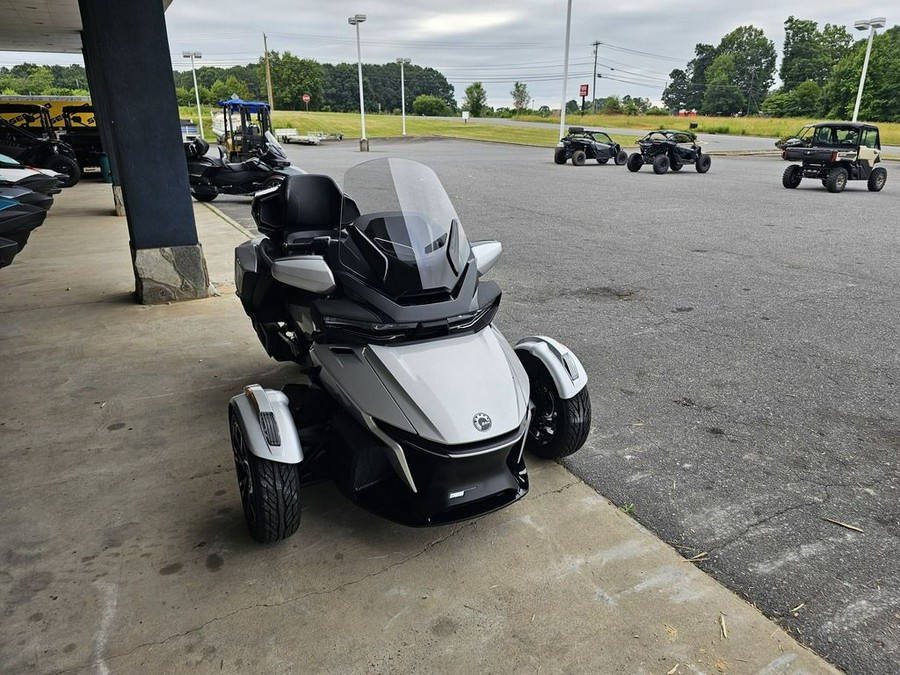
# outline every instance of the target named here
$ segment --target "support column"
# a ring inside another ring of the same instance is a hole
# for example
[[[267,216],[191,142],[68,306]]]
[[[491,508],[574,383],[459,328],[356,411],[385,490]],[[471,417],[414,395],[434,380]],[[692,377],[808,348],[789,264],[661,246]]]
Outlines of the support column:
[[[124,201],[122,195],[121,181],[119,177],[118,166],[113,140],[112,130],[109,121],[109,113],[106,107],[106,97],[94,95],[92,99],[95,121],[110,167],[114,205],[116,216],[125,217]],[[82,33],[83,58],[90,90],[96,92],[106,91],[108,88],[105,83],[103,71],[93,65],[99,60],[95,55],[96,49],[95,41],[84,40],[84,33]]]
[[[158,0],[131,0],[125,4],[118,0],[79,0],[83,29],[82,37],[93,99],[109,137],[108,152],[114,172],[114,182],[120,184],[129,232],[137,295],[140,302],[150,304],[207,297],[210,293],[209,278],[197,233],[189,187],[162,2]]]

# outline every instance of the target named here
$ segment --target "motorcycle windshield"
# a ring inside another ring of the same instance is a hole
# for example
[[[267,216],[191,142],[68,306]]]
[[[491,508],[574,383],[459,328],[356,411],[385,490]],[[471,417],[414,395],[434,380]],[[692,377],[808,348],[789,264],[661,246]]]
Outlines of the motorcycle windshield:
[[[340,248],[340,262],[364,278],[366,282],[392,298],[416,303],[449,299],[464,271],[470,252],[469,244],[450,199],[435,173],[425,165],[410,160],[395,158],[378,158],[353,167],[345,173],[344,192],[351,200],[345,200],[341,219],[348,233]]]

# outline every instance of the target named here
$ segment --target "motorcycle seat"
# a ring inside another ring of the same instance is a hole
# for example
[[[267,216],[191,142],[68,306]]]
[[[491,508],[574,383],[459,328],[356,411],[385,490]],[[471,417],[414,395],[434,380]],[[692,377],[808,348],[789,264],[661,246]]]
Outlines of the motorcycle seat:
[[[272,237],[281,244],[290,238],[294,242],[327,234],[336,235],[341,225],[342,213],[345,209],[345,203],[355,204],[345,196],[331,177],[317,174],[301,174],[287,177],[275,192],[255,198],[251,210],[260,232]]]
[[[248,166],[246,162],[241,162],[237,163],[226,163],[221,167],[225,170],[235,172],[239,172],[248,170],[255,167]]]

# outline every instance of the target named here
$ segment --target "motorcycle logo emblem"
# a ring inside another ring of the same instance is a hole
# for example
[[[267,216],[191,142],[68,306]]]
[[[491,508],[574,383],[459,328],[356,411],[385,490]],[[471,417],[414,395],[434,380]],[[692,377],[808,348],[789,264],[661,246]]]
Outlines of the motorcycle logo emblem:
[[[492,424],[491,418],[485,413],[481,412],[474,415],[473,420],[473,424],[478,431],[485,432],[491,428]]]

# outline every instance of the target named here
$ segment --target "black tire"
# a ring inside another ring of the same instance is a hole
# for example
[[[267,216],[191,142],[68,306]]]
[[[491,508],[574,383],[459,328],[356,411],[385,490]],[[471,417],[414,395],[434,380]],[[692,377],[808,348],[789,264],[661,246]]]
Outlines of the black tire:
[[[882,190],[886,182],[887,172],[885,168],[881,167],[878,167],[873,170],[868,179],[867,186],[869,191],[878,192]]]
[[[590,431],[591,419],[591,408],[589,394],[586,387],[570,399],[561,399],[546,366],[538,359],[528,354],[521,354],[520,358],[529,378],[531,390],[531,399],[535,406],[525,442],[526,449],[533,454],[544,459],[558,459],[572,454],[582,447]]]
[[[609,158],[599,158],[599,157],[595,159],[598,163],[599,164],[604,165],[608,163],[609,162]]]
[[[229,405],[229,425],[236,472],[245,520],[252,537],[260,543],[270,543],[287,538],[296,532],[300,523],[299,486],[299,473],[297,465],[274,462],[254,456],[246,446],[235,409]]]
[[[668,168],[674,172],[678,172],[683,168],[684,164],[679,162],[670,162],[670,167]]]
[[[830,170],[827,175],[825,181],[825,186],[829,193],[840,193],[846,186],[848,175],[846,169],[839,167],[835,167]]]
[[[798,187],[802,180],[802,167],[798,165],[789,165],[783,173],[782,180],[783,188],[792,189]]]
[[[578,166],[583,166],[586,161],[586,153],[582,150],[577,150],[572,153],[572,161],[573,165]]]
[[[653,160],[653,169],[656,174],[660,175],[665,173],[669,170],[670,166],[670,161],[668,155],[657,155]]]
[[[71,187],[78,183],[82,174],[80,167],[76,161],[68,157],[60,155],[56,155],[47,162],[45,168],[67,176],[61,183],[61,187]]]
[[[624,150],[619,150],[616,154],[614,160],[616,165],[624,165],[628,160],[628,153]]]
[[[204,202],[210,202],[216,199],[218,195],[218,191],[213,188],[211,189],[201,189],[192,190],[191,194],[197,201]]]
[[[554,153],[554,162],[560,165],[565,164],[567,160],[565,148],[557,148]]]
[[[631,172],[638,172],[644,163],[642,156],[638,153],[632,153],[628,158],[626,163],[627,169]]]
[[[698,157],[695,162],[695,168],[697,172],[702,174],[708,172],[711,166],[711,156],[704,154]]]

